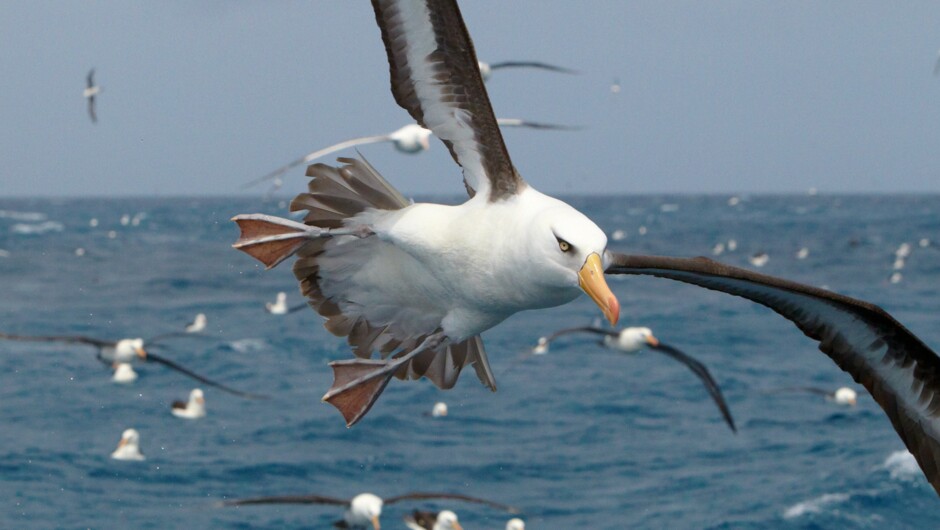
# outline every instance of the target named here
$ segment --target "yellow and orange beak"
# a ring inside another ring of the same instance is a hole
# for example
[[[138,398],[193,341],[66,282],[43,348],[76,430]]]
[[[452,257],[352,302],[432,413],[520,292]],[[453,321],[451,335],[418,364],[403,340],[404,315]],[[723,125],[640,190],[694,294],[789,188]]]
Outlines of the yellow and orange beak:
[[[453,525],[453,527],[457,530],[463,530],[462,527],[458,522],[454,522]]]
[[[660,342],[655,336],[651,335],[649,335],[646,340],[647,343],[654,348],[659,346]]]
[[[119,449],[124,446],[127,445],[128,441],[126,438],[121,438],[117,447]]]
[[[371,517],[371,521],[374,528],[374,530],[380,530],[380,526],[379,517],[378,515]]]
[[[585,291],[600,308],[605,317],[612,325],[616,325],[619,318],[620,308],[619,302],[607,285],[604,274],[603,265],[600,256],[596,253],[591,253],[578,273],[580,288]]]
[[[147,355],[146,351],[142,348],[138,347],[135,347],[134,349],[138,357],[142,359],[146,359]]]

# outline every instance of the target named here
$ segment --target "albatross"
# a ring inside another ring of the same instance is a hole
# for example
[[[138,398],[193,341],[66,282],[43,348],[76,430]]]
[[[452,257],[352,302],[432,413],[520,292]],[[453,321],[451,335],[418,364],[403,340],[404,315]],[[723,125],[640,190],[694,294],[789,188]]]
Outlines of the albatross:
[[[143,461],[145,457],[140,450],[139,444],[140,438],[138,431],[130,427],[123,432],[117,448],[111,454],[111,458],[116,460]]]
[[[273,180],[278,189],[282,183],[280,177],[292,169],[303,164],[308,164],[329,154],[356,146],[382,142],[391,142],[397,151],[408,154],[414,154],[430,149],[430,139],[432,131],[419,125],[411,123],[384,135],[367,136],[346,140],[322,149],[312,152],[243,185],[243,189],[251,187],[265,181]],[[569,126],[531,121],[515,118],[501,118],[496,121],[500,126],[529,128],[547,130],[571,130],[576,128]]]
[[[346,507],[343,519],[335,522],[334,526],[338,528],[371,528],[375,530],[380,530],[380,518],[383,506],[404,501],[442,499],[481,504],[512,513],[518,513],[518,509],[504,504],[498,503],[475,497],[458,494],[418,492],[413,492],[402,495],[383,499],[371,493],[362,493],[350,499],[342,499],[312,494],[308,495],[290,495],[240,499],[223,502],[223,506],[239,506],[269,504],[321,504],[342,506]]]
[[[434,512],[414,510],[411,514],[406,515],[403,519],[407,527],[411,530],[463,530],[460,524],[456,513],[450,510],[443,510],[439,512]]]
[[[650,328],[646,327],[627,327],[620,330],[613,330],[592,326],[583,326],[559,330],[547,337],[541,337],[532,353],[545,353],[551,343],[560,337],[576,333],[589,333],[603,337],[600,344],[612,349],[630,353],[646,348],[659,352],[683,364],[691,370],[702,382],[712,399],[718,407],[725,421],[733,432],[737,431],[732,415],[719,387],[707,368],[704,364],[679,350],[662,342],[654,336]]]
[[[483,81],[488,81],[492,75],[494,71],[502,69],[513,68],[528,68],[539,69],[558,73],[573,74],[578,73],[574,70],[538,61],[506,61],[495,63],[489,63],[478,60],[478,65]]]
[[[191,391],[187,402],[175,401],[171,404],[171,413],[176,417],[187,419],[198,419],[206,416],[206,407],[204,395],[202,389],[196,388]]]
[[[497,388],[479,334],[519,311],[561,305],[586,292],[613,324],[621,306],[606,284],[604,274],[657,276],[739,296],[771,308],[819,343],[820,349],[871,393],[940,495],[940,361],[934,351],[878,306],[826,290],[718,263],[709,259],[620,254],[607,250],[605,233],[577,209],[535,190],[525,181],[510,160],[481,78],[472,42],[454,0],[372,0],[389,60],[392,92],[399,105],[443,141],[462,170],[470,200],[454,206],[425,203],[410,204],[364,160],[341,159],[342,168],[317,164],[308,168],[309,190],[293,199],[292,210],[308,210],[303,222],[257,214],[235,216],[242,234],[234,246],[272,267],[297,253],[294,273],[314,308],[326,318],[325,327],[338,336],[346,336],[356,358],[332,363],[334,383],[323,399],[338,408],[350,426],[361,419],[394,376],[413,379],[424,376],[445,389],[454,385],[462,367],[471,366],[486,387]]]
[[[93,67],[88,73],[86,79],[86,87],[83,91],[83,96],[88,102],[88,111],[90,119],[93,123],[97,123],[96,110],[96,96],[101,92],[101,88],[95,84],[94,77],[95,70]]]
[[[167,338],[190,335],[184,332],[178,333],[169,333],[145,340],[141,338],[126,338],[115,341],[106,340],[77,335],[49,336],[29,336],[0,333],[0,340],[8,340],[32,342],[55,342],[87,345],[97,349],[97,359],[102,362],[117,369],[123,364],[129,364],[136,361],[153,362],[163,365],[188,377],[237,396],[252,399],[266,399],[267,396],[240,391],[218,382],[213,381],[186,368],[173,361],[145,349],[145,344],[159,346],[159,341]]]

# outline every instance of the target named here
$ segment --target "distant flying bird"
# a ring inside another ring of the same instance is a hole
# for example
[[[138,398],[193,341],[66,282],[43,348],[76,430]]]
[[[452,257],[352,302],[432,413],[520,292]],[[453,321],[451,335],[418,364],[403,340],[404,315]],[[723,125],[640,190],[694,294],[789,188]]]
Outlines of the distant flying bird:
[[[664,354],[683,364],[691,370],[703,383],[731,430],[736,433],[736,428],[732,416],[719,387],[704,364],[687,355],[675,348],[662,343],[654,336],[649,328],[643,327],[628,327],[621,330],[612,330],[591,326],[584,326],[560,330],[547,337],[540,338],[535,349],[537,353],[545,353],[550,343],[561,336],[577,333],[590,333],[602,336],[601,344],[609,348],[625,352],[635,352],[647,347],[653,350]]]
[[[111,454],[111,458],[116,460],[139,461],[145,460],[145,457],[140,450],[139,444],[140,438],[138,431],[131,428],[124,431],[117,447]]]
[[[222,506],[240,506],[266,504],[321,504],[343,506],[347,507],[343,519],[334,523],[337,528],[371,528],[375,530],[381,529],[379,519],[381,515],[383,506],[404,501],[442,499],[481,504],[512,513],[518,513],[517,508],[479,498],[459,494],[414,492],[384,499],[370,493],[364,493],[357,495],[351,499],[342,499],[317,495],[291,495],[241,499],[225,501]]]
[[[196,388],[191,391],[187,402],[178,401],[174,401],[171,406],[171,413],[177,417],[187,419],[198,419],[206,416],[206,411],[204,395],[201,389]]]
[[[507,61],[496,63],[487,63],[482,61],[478,61],[478,65],[483,82],[489,80],[495,70],[511,68],[529,68],[540,69],[559,73],[572,74],[576,74],[578,71],[542,62],[534,61]]]
[[[279,177],[296,167],[313,161],[329,154],[356,146],[381,142],[391,142],[396,150],[403,153],[412,154],[428,150],[430,146],[429,137],[433,135],[431,131],[416,124],[408,124],[388,134],[350,139],[310,153],[291,162],[263,176],[244,184],[242,190],[266,181],[274,181],[277,188],[282,182],[276,181]],[[577,127],[546,123],[535,122],[514,118],[502,118],[497,120],[499,125],[510,127],[520,127],[543,130],[573,130]]]
[[[174,336],[186,335],[183,333],[169,333],[145,340],[140,338],[128,338],[112,341],[80,336],[28,336],[0,333],[0,340],[9,340],[31,342],[58,342],[72,344],[81,344],[97,348],[97,360],[109,365],[116,363],[130,363],[135,361],[152,362],[161,364],[186,376],[234,395],[241,397],[253,399],[266,399],[267,396],[239,391],[225,385],[206,378],[168,359],[148,351],[143,347],[147,344],[158,346],[157,341]]]
[[[414,510],[412,513],[403,517],[406,526],[411,530],[463,530],[459,523],[457,515],[453,511],[445,510],[438,512],[431,512]]]
[[[92,122],[97,123],[96,110],[96,97],[101,91],[101,87],[97,86],[94,81],[94,75],[95,69],[93,68],[87,73],[86,83],[86,87],[83,92],[83,97],[88,100],[88,112]]]

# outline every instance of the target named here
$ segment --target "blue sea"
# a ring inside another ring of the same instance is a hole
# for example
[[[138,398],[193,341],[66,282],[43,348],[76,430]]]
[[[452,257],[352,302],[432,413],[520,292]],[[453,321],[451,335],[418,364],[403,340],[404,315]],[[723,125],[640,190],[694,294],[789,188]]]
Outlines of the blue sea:
[[[254,496],[311,493],[347,497],[366,491],[386,497],[416,490],[464,493],[519,506],[529,529],[718,528],[937,528],[940,501],[910,458],[879,406],[792,325],[769,310],[744,300],[661,279],[632,277],[610,280],[623,306],[621,324],[649,326],[661,340],[705,362],[722,388],[740,431],[732,434],[697,379],[685,367],[653,351],[626,354],[603,350],[590,339],[559,340],[545,356],[524,355],[539,337],[562,327],[592,323],[600,314],[586,296],[564,307],[519,314],[483,335],[500,390],[484,390],[470,370],[452,390],[442,392],[426,381],[392,382],[367,418],[349,430],[336,410],[319,400],[333,380],[327,362],[351,356],[343,340],[329,335],[312,309],[278,317],[264,312],[264,304],[285,290],[292,305],[302,302],[288,263],[268,272],[229,246],[238,235],[229,218],[238,213],[285,213],[281,204],[245,198],[0,199],[0,331],[21,334],[80,334],[99,338],[146,337],[179,330],[200,311],[209,317],[205,337],[169,340],[159,353],[198,372],[244,390],[269,394],[271,400],[244,400],[205,386],[208,417],[194,422],[172,417],[168,406],[198,384],[155,363],[138,365],[139,379],[130,386],[115,385],[92,348],[77,345],[0,341],[0,528],[327,528],[343,514],[336,506],[284,506],[219,507],[221,500]],[[930,345],[940,347],[940,196],[820,196],[743,196],[732,206],[728,196],[640,196],[567,198],[609,233],[615,251],[687,256],[711,254],[719,242],[727,248],[717,259],[748,268],[750,255],[765,251],[771,259],[759,270],[878,303]],[[412,509],[452,508],[466,529],[502,529],[509,515],[476,505],[424,502],[385,506],[382,528],[403,528],[400,518]],[[857,408],[842,407],[813,394],[778,390],[814,385],[833,390],[847,384],[862,391]],[[140,431],[144,463],[109,459],[125,427]],[[904,242],[914,248],[893,283],[895,251]],[[446,419],[425,416],[439,399],[450,406]]]

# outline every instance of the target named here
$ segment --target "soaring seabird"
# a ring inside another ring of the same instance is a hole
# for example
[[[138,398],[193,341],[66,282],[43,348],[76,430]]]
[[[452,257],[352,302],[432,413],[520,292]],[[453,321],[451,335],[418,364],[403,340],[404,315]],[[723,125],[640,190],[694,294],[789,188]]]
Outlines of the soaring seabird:
[[[406,515],[403,519],[407,527],[411,530],[463,530],[459,523],[457,515],[453,511],[445,510],[438,512],[432,512],[415,510],[410,514]]]
[[[159,340],[177,336],[185,336],[187,333],[168,333],[146,340],[139,338],[126,338],[115,341],[111,341],[82,336],[28,336],[0,333],[0,340],[9,340],[33,342],[57,342],[88,345],[97,349],[97,356],[98,360],[110,366],[114,364],[131,363],[135,361],[156,362],[198,381],[237,396],[254,399],[266,399],[267,396],[239,391],[225,385],[206,378],[166,358],[145,349],[145,344],[157,346]]]
[[[86,79],[86,87],[83,91],[83,97],[88,100],[88,111],[90,118],[93,123],[97,123],[95,100],[96,102],[96,96],[101,92],[101,88],[94,83],[94,67],[88,73]]]
[[[337,528],[371,528],[379,530],[380,526],[379,519],[382,512],[383,505],[396,503],[404,501],[440,499],[453,500],[486,505],[512,513],[518,513],[517,508],[479,498],[457,494],[417,492],[383,499],[371,493],[364,493],[357,495],[351,499],[342,499],[317,495],[293,495],[240,499],[223,502],[223,506],[239,506],[265,504],[322,504],[342,506],[346,507],[343,519],[334,523]]]
[[[473,46],[454,0],[372,0],[391,66],[392,90],[397,102],[445,143],[461,168],[471,200],[456,206],[410,204],[364,161],[345,159],[345,167],[311,166],[309,192],[294,198],[292,209],[309,211],[303,223],[256,214],[236,216],[243,235],[235,245],[272,267],[296,252],[300,256],[293,268],[304,292],[335,334],[347,337],[358,359],[333,363],[335,383],[324,399],[336,405],[351,425],[366,413],[392,376],[415,378],[425,375],[441,387],[452,387],[462,367],[472,364],[484,385],[496,389],[479,334],[517,311],[564,304],[585,290],[613,323],[619,315],[619,304],[605,283],[603,273],[659,276],[739,296],[766,306],[790,320],[874,396],[934,487],[940,494],[940,360],[934,352],[878,306],[828,291],[699,258],[627,255],[607,251],[604,232],[574,208],[538,192],[525,182],[511,163],[480,76]],[[385,359],[370,359],[376,349]]]
[[[279,177],[294,168],[303,164],[307,164],[329,154],[356,146],[381,142],[391,142],[395,149],[402,153],[411,154],[427,151],[430,147],[430,139],[432,131],[416,124],[408,124],[388,134],[362,137],[350,139],[310,153],[274,170],[267,174],[243,185],[243,189],[253,186],[265,181],[274,180],[276,187],[280,187],[278,182]],[[570,130],[575,128],[568,126],[530,121],[514,118],[501,118],[496,121],[500,126],[519,127],[549,130]]]
[[[124,431],[117,447],[111,454],[112,459],[120,460],[143,461],[145,457],[140,450],[139,443],[140,438],[137,430],[131,428]]]
[[[562,336],[577,333],[589,333],[602,336],[601,344],[609,348],[625,352],[635,352],[647,347],[653,350],[664,354],[687,366],[703,383],[731,430],[736,433],[736,427],[732,416],[719,387],[704,364],[679,350],[660,341],[656,338],[648,327],[629,327],[618,330],[605,329],[593,326],[583,326],[560,330],[547,337],[540,338],[536,347],[539,353],[545,353],[550,343]]]
[[[204,395],[201,389],[196,388],[191,391],[187,402],[179,401],[174,401],[171,406],[171,413],[177,417],[187,419],[197,419],[205,417],[206,413],[206,409]]]
[[[495,70],[511,68],[529,68],[540,69],[554,72],[570,74],[578,73],[574,70],[542,62],[534,61],[506,61],[495,63],[487,63],[482,61],[478,61],[478,66],[483,81],[487,81]]]

